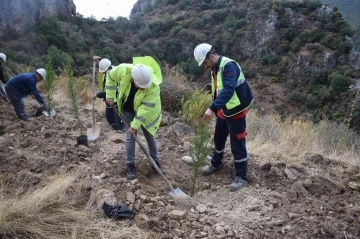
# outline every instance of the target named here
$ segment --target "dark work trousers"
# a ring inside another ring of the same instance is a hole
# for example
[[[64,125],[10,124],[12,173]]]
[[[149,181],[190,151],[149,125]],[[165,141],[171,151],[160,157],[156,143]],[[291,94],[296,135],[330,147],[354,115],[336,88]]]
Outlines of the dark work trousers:
[[[245,135],[246,137],[246,116],[239,119],[230,120],[217,117],[216,122],[214,138],[215,148],[211,162],[212,166],[217,168],[221,166],[225,148],[225,146],[228,135],[230,135],[230,139],[231,149],[234,159],[234,164],[235,168],[236,176],[246,180],[248,179],[247,172],[248,174],[248,162],[246,144]]]
[[[8,98],[13,106],[14,109],[18,118],[24,120],[25,120],[28,118],[25,112],[23,100],[17,96],[15,91],[13,89],[6,86],[4,87],[7,94]]]
[[[115,117],[115,110],[114,112],[113,107],[108,107],[106,104],[105,112],[105,116],[108,122],[114,130],[123,130],[126,128],[119,117]],[[114,105],[115,107],[117,106],[115,105]]]

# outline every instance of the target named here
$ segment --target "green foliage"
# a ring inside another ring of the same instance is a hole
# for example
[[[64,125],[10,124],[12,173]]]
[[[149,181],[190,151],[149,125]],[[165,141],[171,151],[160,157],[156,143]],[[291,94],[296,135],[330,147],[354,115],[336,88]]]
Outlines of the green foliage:
[[[268,65],[269,64],[273,65],[278,63],[280,61],[280,57],[277,55],[268,54],[264,55],[261,59],[261,63],[264,65]]]
[[[77,127],[78,127],[80,131],[80,135],[82,135],[82,125],[79,116],[79,96],[81,88],[80,88],[78,83],[74,75],[71,64],[72,61],[69,55],[66,59],[65,76],[66,74],[67,86],[68,96],[71,102],[71,107],[74,117],[77,121]]]
[[[53,95],[54,97],[56,82],[55,77],[55,73],[53,67],[52,60],[52,56],[50,55],[49,54],[46,58],[45,67],[46,73],[46,77],[44,81],[44,85],[46,96],[48,107],[48,113],[49,117],[51,115],[50,113],[53,108],[54,110]]]
[[[193,172],[192,183],[191,194],[192,198],[195,195],[196,191],[196,186],[199,174],[201,169],[204,165],[208,155],[209,155],[211,151],[210,142],[211,135],[210,130],[208,126],[201,126],[197,131],[195,137],[192,142],[190,149],[190,154],[193,159],[194,162],[193,167]]]
[[[56,16],[51,16],[47,18],[42,18],[40,22],[37,26],[36,32],[39,34],[39,38],[43,37],[45,38],[41,41],[47,45],[53,45],[63,50],[63,49],[67,49],[68,45],[67,44],[67,39],[65,34],[62,29]],[[46,52],[46,48],[42,50]]]
[[[186,101],[184,97],[181,102],[182,108],[182,109],[179,113],[185,120],[188,124],[196,128],[199,127],[203,126],[207,124],[207,122],[203,120],[203,116],[205,112],[209,107],[211,105],[212,99],[210,94],[207,94],[201,90],[195,90]]]
[[[330,84],[335,93],[339,94],[345,91],[349,88],[350,83],[349,79],[345,76],[336,72],[332,72],[328,77]]]

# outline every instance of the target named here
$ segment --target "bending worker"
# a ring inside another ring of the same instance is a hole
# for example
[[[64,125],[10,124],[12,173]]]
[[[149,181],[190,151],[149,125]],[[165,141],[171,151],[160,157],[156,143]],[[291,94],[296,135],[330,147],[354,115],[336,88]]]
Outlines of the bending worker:
[[[204,119],[209,120],[215,113],[216,117],[216,122],[214,138],[215,147],[210,165],[204,167],[202,171],[205,176],[213,173],[221,168],[227,137],[230,135],[231,150],[234,158],[234,163],[236,176],[234,181],[230,186],[230,191],[236,191],[245,186],[248,179],[248,162],[246,144],[245,138],[246,134],[246,116],[247,110],[254,98],[252,93],[246,81],[243,73],[239,64],[233,60],[224,56],[218,55],[211,45],[203,43],[197,46],[194,50],[194,56],[199,65],[205,68],[211,68],[211,78],[213,102],[204,114]]]
[[[117,108],[119,112],[130,125],[127,131],[125,146],[126,155],[127,179],[136,179],[135,168],[135,140],[133,137],[137,132],[141,128],[146,139],[150,155],[163,173],[166,171],[161,167],[159,162],[158,145],[154,136],[159,128],[161,120],[161,109],[160,88],[159,86],[162,81],[162,77],[160,68],[156,61],[150,56],[144,57],[133,57],[133,64],[121,64],[113,68],[108,74],[108,78],[106,81],[106,101],[111,107],[114,103],[115,98],[117,102]],[[118,97],[116,97],[116,89],[118,89]]]
[[[124,125],[119,118],[115,116],[115,113],[112,106],[108,106],[110,105],[106,102],[106,87],[105,89],[106,83],[106,79],[109,72],[113,67],[111,64],[111,61],[105,58],[102,59],[102,58],[98,56],[94,56],[92,61],[100,61],[99,64],[99,70],[103,75],[103,91],[98,93],[91,98],[94,100],[97,98],[100,98],[104,100],[106,105],[105,110],[105,116],[108,122],[114,130],[119,130],[123,132],[126,130]],[[117,103],[115,102],[114,101],[115,108]],[[116,96],[118,94],[117,90],[116,92]]]
[[[28,121],[33,120],[26,115],[24,107],[23,98],[31,94],[35,97],[35,98],[42,106],[44,110],[48,111],[48,108],[44,100],[39,93],[36,86],[38,82],[42,81],[46,76],[46,70],[42,68],[38,68],[35,73],[30,73],[32,72],[25,73],[18,75],[11,79],[6,83],[5,88],[7,95],[10,101],[13,106],[17,116],[21,120]]]

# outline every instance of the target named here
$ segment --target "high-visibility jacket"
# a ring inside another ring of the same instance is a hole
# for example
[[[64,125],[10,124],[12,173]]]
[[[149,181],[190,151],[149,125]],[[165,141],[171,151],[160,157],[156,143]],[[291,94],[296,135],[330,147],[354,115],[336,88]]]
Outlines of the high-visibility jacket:
[[[123,106],[129,95],[131,87],[131,71],[134,65],[139,64],[143,64],[149,67],[151,72],[151,78],[152,82],[151,86],[145,89],[138,89],[135,95],[133,104],[134,106],[135,116],[132,122],[129,122],[131,127],[137,130],[142,126],[152,135],[155,135],[160,125],[162,113],[161,112],[160,85],[162,81],[162,77],[160,68],[156,61],[150,56],[144,57],[133,57],[133,64],[128,64],[124,63],[114,67],[107,73],[106,88],[106,98],[113,98],[117,103],[118,110],[121,115],[123,112]],[[116,97],[116,90],[118,90],[118,97]]]
[[[240,70],[240,74],[237,80],[233,95],[232,96],[221,109],[224,116],[228,118],[234,116],[248,108],[253,100],[254,100],[253,95],[250,88],[245,80],[245,77],[241,69],[240,65],[233,60],[227,57],[221,56],[219,67],[216,76],[216,80],[211,73],[212,90],[214,100],[219,95],[220,95],[224,87],[223,84],[223,73],[225,65],[231,62],[235,62]]]

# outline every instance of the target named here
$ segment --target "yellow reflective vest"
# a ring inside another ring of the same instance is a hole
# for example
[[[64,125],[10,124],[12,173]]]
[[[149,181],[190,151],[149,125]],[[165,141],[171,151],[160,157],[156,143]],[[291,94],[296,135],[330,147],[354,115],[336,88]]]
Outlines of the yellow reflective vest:
[[[120,114],[123,114],[123,107],[129,95],[131,87],[131,71],[133,66],[137,64],[143,64],[149,67],[151,71],[151,78],[152,82],[151,86],[145,89],[138,89],[135,95],[133,104],[134,104],[135,117],[132,122],[129,122],[131,127],[137,130],[142,126],[152,135],[155,135],[160,125],[162,113],[161,112],[160,85],[162,81],[161,69],[155,60],[149,56],[143,57],[133,57],[133,64],[121,64],[113,68],[107,73],[106,88],[106,98],[113,98],[117,103],[118,110]],[[116,90],[118,90],[118,96],[116,99]]]

